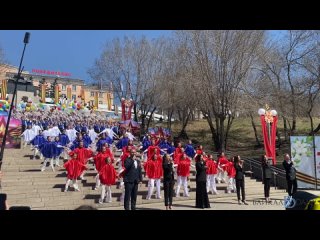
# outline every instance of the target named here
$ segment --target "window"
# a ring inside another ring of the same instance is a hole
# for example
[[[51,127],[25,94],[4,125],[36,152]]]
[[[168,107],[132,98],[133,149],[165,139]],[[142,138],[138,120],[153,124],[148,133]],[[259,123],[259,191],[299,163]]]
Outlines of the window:
[[[72,95],[72,100],[76,100],[76,95]]]
[[[91,97],[94,97],[94,92],[92,92],[90,93]]]
[[[76,91],[76,85],[72,85],[72,91]]]
[[[99,104],[103,104],[103,102],[101,101],[99,101]]]
[[[100,92],[99,94],[99,98],[103,98],[103,93]]]
[[[64,85],[62,85],[62,90],[65,91],[66,90],[66,86]]]

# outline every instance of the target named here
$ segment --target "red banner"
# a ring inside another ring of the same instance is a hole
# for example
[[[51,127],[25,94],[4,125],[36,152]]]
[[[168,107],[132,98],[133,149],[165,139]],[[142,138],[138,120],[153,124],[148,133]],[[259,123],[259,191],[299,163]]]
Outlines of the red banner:
[[[127,100],[123,99],[121,100],[122,112],[122,121],[131,120],[131,114],[132,108],[134,104],[135,103],[131,100]]]
[[[277,164],[276,163],[276,134],[277,120],[278,120],[277,116],[273,116],[273,122],[271,123],[267,123],[264,115],[261,115],[260,118],[262,127],[262,131],[264,142],[264,146],[266,154],[266,156],[272,158],[273,165]],[[269,128],[268,126],[269,124]]]

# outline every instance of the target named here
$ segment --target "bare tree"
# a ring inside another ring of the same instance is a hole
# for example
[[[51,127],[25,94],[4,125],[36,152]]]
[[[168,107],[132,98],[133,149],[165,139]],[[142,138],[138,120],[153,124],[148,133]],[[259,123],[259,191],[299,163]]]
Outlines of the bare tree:
[[[238,107],[237,103],[243,93],[241,87],[245,82],[256,60],[256,53],[258,49],[263,43],[264,35],[264,31],[182,31],[177,34],[186,44],[188,49],[190,65],[189,69],[192,69],[193,79],[197,84],[199,94],[197,98],[198,106],[200,108],[207,120],[212,134],[212,137],[216,150],[226,150],[228,135]]]
[[[108,42],[102,54],[89,71],[89,73],[95,81],[101,81],[112,85],[119,102],[123,98],[131,98],[135,103],[133,110],[134,110],[134,118],[137,122],[139,116],[142,123],[142,133],[145,129],[145,120],[148,119],[147,128],[157,107],[159,98],[158,96],[161,89],[157,83],[162,78],[163,64],[165,63],[164,58],[165,39],[159,38],[155,40],[151,41],[143,37],[139,39],[125,37],[124,40],[115,39],[111,42]]]
[[[297,118],[303,109],[303,104],[301,104],[306,90],[305,79],[304,77],[305,71],[303,67],[303,61],[315,50],[316,46],[313,42],[314,40],[314,31],[286,31],[281,41],[273,43],[272,48],[263,59],[264,64],[262,66],[261,70],[265,76],[270,82],[272,87],[271,90],[273,95],[282,115],[284,121],[285,137],[287,141],[288,135],[286,131],[288,122],[291,136],[296,130]]]

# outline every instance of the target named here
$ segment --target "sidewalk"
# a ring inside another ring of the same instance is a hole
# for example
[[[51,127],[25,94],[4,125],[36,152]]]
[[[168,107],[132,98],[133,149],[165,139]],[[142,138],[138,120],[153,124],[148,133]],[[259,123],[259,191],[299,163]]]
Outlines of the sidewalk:
[[[283,200],[287,193],[279,194],[271,196],[271,203],[267,204],[261,197],[261,195],[252,196],[248,196],[247,201],[249,205],[239,205],[235,197],[219,198],[210,201],[211,207],[212,208],[203,210],[285,210],[283,204]],[[203,209],[198,209],[194,207],[195,203],[195,200],[188,201],[173,201],[173,210],[201,210]],[[145,204],[137,206],[137,210],[165,210],[164,203],[154,203],[150,204]],[[123,210],[123,206],[119,207],[115,207],[101,208],[98,210]]]

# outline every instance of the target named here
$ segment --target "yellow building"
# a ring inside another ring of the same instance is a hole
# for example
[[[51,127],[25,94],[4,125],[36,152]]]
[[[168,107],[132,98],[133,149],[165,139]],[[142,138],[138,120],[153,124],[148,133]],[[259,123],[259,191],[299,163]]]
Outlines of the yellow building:
[[[97,86],[85,84],[84,80],[78,79],[73,79],[66,77],[60,77],[51,73],[49,75],[31,74],[25,71],[21,74],[29,83],[33,85],[32,92],[29,90],[18,89],[18,94],[17,101],[21,101],[21,96],[31,98],[34,103],[37,103],[41,100],[47,103],[51,103],[59,101],[63,99],[73,100],[84,105],[97,108],[101,110],[111,110],[113,103],[113,94],[110,90],[105,88],[101,89]],[[5,98],[9,94],[6,94],[8,91],[6,83],[17,74],[18,68],[14,66],[4,64],[0,64],[0,77],[1,93],[5,93],[6,96],[0,96]],[[60,87],[53,87],[57,85]]]
[[[83,99],[86,104],[91,107],[97,107],[98,109],[105,110],[109,110],[109,112],[112,108],[113,102],[114,96],[113,98],[113,93],[108,88],[104,88],[100,89],[98,86],[92,85],[86,85],[83,87],[83,91],[82,95],[84,96]]]

